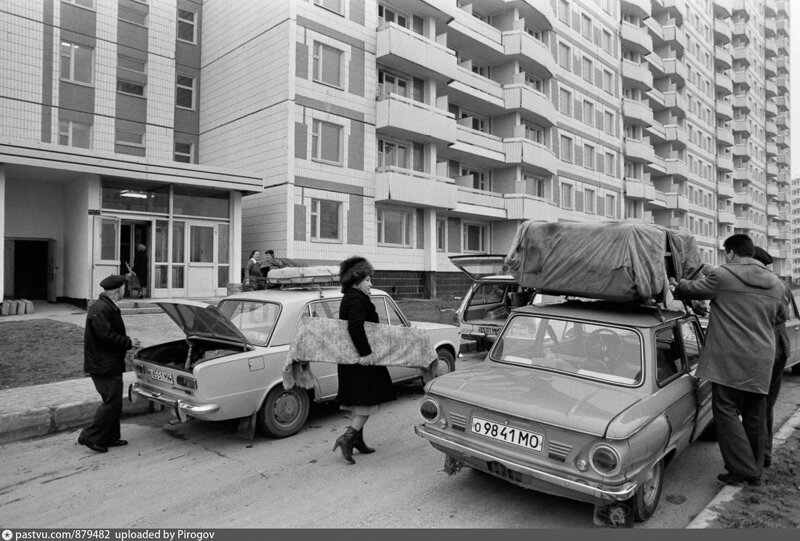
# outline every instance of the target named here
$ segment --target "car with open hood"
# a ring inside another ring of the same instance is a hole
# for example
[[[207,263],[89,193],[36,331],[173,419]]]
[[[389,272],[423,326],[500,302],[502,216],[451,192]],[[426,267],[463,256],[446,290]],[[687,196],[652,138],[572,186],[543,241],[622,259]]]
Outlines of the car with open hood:
[[[453,473],[465,465],[530,489],[595,504],[595,523],[625,527],[651,516],[659,503],[665,468],[707,429],[712,419],[710,382],[694,377],[705,335],[696,316],[685,311],[671,311],[656,305],[576,299],[547,304],[533,304],[512,310],[483,363],[437,378],[426,385],[420,405],[421,422],[414,431],[445,455],[445,471]]]
[[[145,399],[171,407],[182,422],[190,418],[208,421],[242,419],[251,436],[256,428],[273,438],[291,436],[303,427],[308,417],[311,403],[335,400],[338,389],[337,365],[318,361],[310,364],[315,383],[312,389],[284,388],[282,373],[298,322],[304,317],[337,318],[342,294],[339,288],[309,284],[304,286],[237,293],[224,298],[218,305],[190,300],[172,300],[154,301],[184,332],[187,338],[143,348],[134,354],[133,365],[137,380],[128,388],[131,401]],[[373,288],[371,295],[382,324],[418,327],[427,334],[438,356],[434,370],[437,375],[454,370],[460,343],[459,328],[446,324],[409,321],[389,294]],[[422,378],[419,368],[390,367],[389,371],[393,381],[398,383]]]

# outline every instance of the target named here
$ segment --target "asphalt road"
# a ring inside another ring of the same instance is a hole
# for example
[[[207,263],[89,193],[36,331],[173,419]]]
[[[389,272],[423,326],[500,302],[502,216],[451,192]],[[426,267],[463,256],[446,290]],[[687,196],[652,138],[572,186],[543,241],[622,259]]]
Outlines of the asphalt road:
[[[365,427],[365,440],[378,451],[368,456],[355,455],[357,465],[347,465],[338,453],[331,453],[333,442],[349,423],[334,406],[315,407],[306,428],[291,438],[276,441],[259,435],[253,442],[236,437],[236,422],[175,424],[168,411],[126,420],[123,425],[123,435],[131,444],[98,455],[75,443],[75,431],[0,446],[0,522],[4,527],[125,528],[130,527],[267,528],[593,528],[591,505],[529,491],[467,468],[450,477],[442,471],[444,456],[414,434],[413,425],[419,421],[418,406],[422,394],[419,386],[403,386],[396,401],[388,404]],[[716,494],[720,487],[714,477],[723,469],[715,441],[699,441],[667,469],[660,507],[643,528],[684,528]],[[800,403],[800,377],[787,373],[777,415],[781,423],[795,411]],[[458,361],[460,368],[479,361],[479,354]]]

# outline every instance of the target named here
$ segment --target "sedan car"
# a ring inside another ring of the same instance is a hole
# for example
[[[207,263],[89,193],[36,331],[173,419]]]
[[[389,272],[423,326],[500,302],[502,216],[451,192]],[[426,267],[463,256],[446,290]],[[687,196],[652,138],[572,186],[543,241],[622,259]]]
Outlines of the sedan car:
[[[630,526],[634,519],[645,520],[655,511],[660,498],[664,468],[703,433],[712,420],[710,383],[694,377],[705,335],[696,316],[683,312],[595,300],[569,300],[551,304],[536,304],[513,310],[483,363],[436,379],[427,384],[419,409],[424,421],[414,431],[446,456],[445,470],[453,473],[465,465],[527,488],[595,504],[595,523]]]
[[[312,390],[296,388],[284,389],[282,373],[292,339],[301,317],[337,318],[342,292],[337,288],[312,286],[283,289],[272,289],[235,294],[225,298],[216,306],[207,303],[185,300],[155,301],[183,329],[187,338],[140,349],[132,361],[137,380],[128,388],[131,401],[143,398],[172,407],[181,422],[190,417],[209,421],[243,418],[251,436],[255,426],[269,436],[278,438],[290,436],[302,429],[308,417],[311,403],[335,400],[338,389],[337,366],[331,363],[311,363],[311,371],[316,380]],[[460,342],[460,330],[452,325],[408,321],[391,297],[383,291],[372,289],[372,297],[382,324],[414,326],[425,331],[438,355],[434,371],[437,375],[453,371]],[[389,367],[394,383],[422,378],[419,368]]]

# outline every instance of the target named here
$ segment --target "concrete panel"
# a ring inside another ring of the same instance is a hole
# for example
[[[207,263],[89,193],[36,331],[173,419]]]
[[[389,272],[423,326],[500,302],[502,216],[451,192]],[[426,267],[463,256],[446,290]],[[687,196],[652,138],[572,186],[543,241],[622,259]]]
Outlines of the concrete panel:
[[[364,222],[364,198],[356,195],[350,195],[349,210],[347,217],[347,244],[364,244],[363,236]]]
[[[360,171],[364,171],[365,135],[365,128],[363,123],[359,122],[351,122],[350,129],[350,134],[348,148],[348,154],[347,167],[351,169],[355,169]]]
[[[51,430],[51,418],[49,408],[44,407],[21,411],[16,411],[0,413],[0,444],[2,444],[26,438],[48,434]]]

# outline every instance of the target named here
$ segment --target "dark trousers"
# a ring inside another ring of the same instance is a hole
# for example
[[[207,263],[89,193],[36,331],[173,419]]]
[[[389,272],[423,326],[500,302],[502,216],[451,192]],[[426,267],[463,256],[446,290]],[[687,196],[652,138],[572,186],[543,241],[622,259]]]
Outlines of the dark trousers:
[[[712,407],[719,447],[727,470],[731,473],[750,478],[760,478],[762,473],[766,438],[766,395],[744,391],[714,383],[712,387]]]
[[[765,453],[764,457],[766,461],[771,462],[772,454],[773,424],[773,410],[779,393],[782,380],[782,375],[785,369],[787,359],[786,355],[782,353],[783,348],[779,348],[779,353],[774,361],[769,390],[766,401],[766,428],[767,434],[765,446]]]
[[[120,439],[120,418],[122,410],[122,401],[123,381],[122,374],[115,375],[90,375],[95,387],[102,399],[102,403],[96,411],[92,424],[81,431],[81,438],[96,444],[105,446],[112,442]]]

